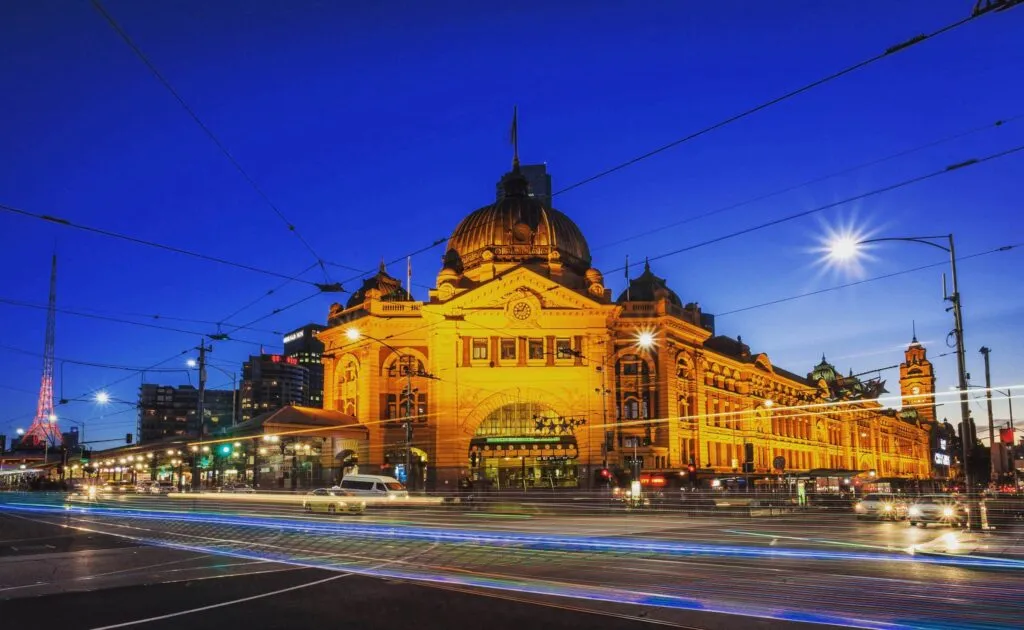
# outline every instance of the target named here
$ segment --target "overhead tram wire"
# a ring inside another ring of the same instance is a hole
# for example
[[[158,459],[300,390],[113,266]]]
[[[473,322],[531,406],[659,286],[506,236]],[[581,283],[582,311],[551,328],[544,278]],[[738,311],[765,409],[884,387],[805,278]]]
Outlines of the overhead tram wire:
[[[1018,3],[1014,0],[1008,3],[1001,3],[976,11],[969,16],[942,27],[930,33],[917,35],[901,43],[892,46],[880,53],[753,107],[743,111],[728,118],[616,165],[552,193],[552,197],[565,193],[614,173],[673,148],[782,102],[861,69],[922,42],[952,31],[996,9],[1009,7]]]
[[[266,275],[290,280],[295,278],[286,274],[197,252],[179,247],[164,244],[100,228],[75,223],[71,221],[60,217],[32,212],[0,203],[0,211],[32,218],[59,225],[166,251],[176,253],[211,262]],[[335,285],[328,283],[316,283],[299,279],[295,280],[319,288],[323,291],[328,292],[335,289]]]
[[[716,318],[748,311],[843,289],[861,285],[894,277],[932,268],[948,266],[948,260],[943,262],[933,263],[861,280],[821,289],[731,310],[714,314]],[[1009,251],[1024,246],[1024,242],[1015,244],[1007,245],[985,251],[958,257],[959,262],[995,253]]]
[[[113,364],[86,361],[57,357],[54,358],[55,362],[114,370],[122,370],[136,372],[144,368],[134,366],[128,366]],[[0,344],[0,349],[6,350],[12,352],[37,357],[43,357],[43,353],[28,350],[3,344]],[[187,371],[183,368],[151,368],[152,371],[169,372],[180,372]],[[31,393],[37,394],[38,390]]]
[[[935,178],[957,171],[999,159],[1024,151],[1024,144],[978,158],[973,158],[949,165],[941,169],[878,188],[837,201],[782,217],[706,240],[684,247],[648,257],[649,262],[666,258],[728,240],[818,213],[836,207],[876,196]],[[626,266],[619,266],[603,273],[607,274],[625,270]],[[547,290],[557,290],[561,285],[551,285]]]
[[[250,308],[294,281],[294,279],[289,279],[263,293],[258,297],[239,308],[217,322],[214,322],[218,327],[225,324],[232,318]],[[297,279],[319,265],[314,263],[295,276]]]
[[[313,256],[322,270],[327,284],[331,283],[324,261],[301,234],[293,223],[287,219],[283,213],[238,161],[214,132],[199,116],[124,29],[105,8],[99,0],[91,0],[93,6],[142,62],[173,97],[257,194],[261,198]]]
[[[205,335],[198,331],[131,320],[110,316],[106,316],[60,308],[54,310],[63,314],[109,322],[166,331],[199,336]],[[15,306],[40,310],[48,310],[48,306],[4,298],[0,298],[0,303]],[[243,339],[235,339],[235,341],[252,345],[261,345],[257,342]]]
[[[596,251],[658,233],[682,225],[791,192],[844,175],[931,148],[987,130],[1000,128],[1010,123],[1021,119],[1024,114],[1018,114],[1008,118],[960,132],[907,149],[865,162],[822,176],[731,204],[656,227],[597,246],[590,251]]]

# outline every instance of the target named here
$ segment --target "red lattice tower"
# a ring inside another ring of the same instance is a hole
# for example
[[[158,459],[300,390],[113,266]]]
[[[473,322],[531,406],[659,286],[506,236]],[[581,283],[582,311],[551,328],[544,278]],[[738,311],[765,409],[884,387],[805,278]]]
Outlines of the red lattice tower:
[[[54,347],[55,339],[56,270],[56,254],[52,258],[47,322],[41,384],[36,414],[31,426],[21,440],[22,446],[42,448],[47,444],[54,446],[62,444],[62,437],[57,425],[53,401]]]

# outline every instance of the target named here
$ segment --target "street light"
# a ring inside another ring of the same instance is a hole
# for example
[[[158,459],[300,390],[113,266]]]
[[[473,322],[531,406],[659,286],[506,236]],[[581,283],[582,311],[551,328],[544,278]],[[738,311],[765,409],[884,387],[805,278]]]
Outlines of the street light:
[[[98,391],[94,396],[95,402],[102,405],[108,404],[110,401],[110,395],[105,391]]]
[[[22,436],[25,434],[25,430],[22,428],[17,428],[16,430],[16,434],[20,436]]]
[[[888,237],[859,240],[849,237],[838,238],[830,244],[829,257],[836,261],[850,261],[863,251],[863,246],[872,243],[896,241],[917,243],[934,247],[948,253],[950,258],[952,286],[952,295],[944,295],[944,299],[951,302],[954,316],[954,327],[953,334],[956,339],[956,348],[958,375],[958,388],[960,392],[963,456],[964,479],[968,495],[968,502],[972,503],[972,482],[970,468],[970,452],[974,445],[975,433],[972,429],[969,404],[962,313],[957,271],[954,238],[952,234],[942,236]],[[971,525],[980,524],[980,511],[977,505],[969,505],[969,513]]]

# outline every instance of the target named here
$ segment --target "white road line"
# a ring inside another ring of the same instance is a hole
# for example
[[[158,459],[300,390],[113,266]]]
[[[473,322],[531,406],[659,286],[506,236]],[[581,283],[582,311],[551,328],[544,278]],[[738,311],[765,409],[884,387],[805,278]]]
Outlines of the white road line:
[[[348,573],[332,576],[311,582],[269,592],[229,601],[152,617],[124,622],[116,624],[94,628],[91,630],[108,630],[142,624],[176,617],[228,606],[273,596],[325,583],[352,575]]]

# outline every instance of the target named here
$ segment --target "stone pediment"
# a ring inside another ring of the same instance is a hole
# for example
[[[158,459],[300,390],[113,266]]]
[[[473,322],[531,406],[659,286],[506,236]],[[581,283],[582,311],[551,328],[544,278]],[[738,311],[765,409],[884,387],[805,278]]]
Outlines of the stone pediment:
[[[544,310],[553,309],[584,310],[601,308],[606,306],[564,286],[529,269],[520,267],[478,287],[462,293],[445,303],[447,308],[455,308],[466,311],[471,310],[505,309],[509,304],[525,300]]]

